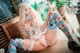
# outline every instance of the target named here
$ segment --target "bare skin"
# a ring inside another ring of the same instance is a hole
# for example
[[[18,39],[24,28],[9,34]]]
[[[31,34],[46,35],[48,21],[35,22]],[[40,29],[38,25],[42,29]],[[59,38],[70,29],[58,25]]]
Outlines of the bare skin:
[[[49,46],[53,45],[56,40],[56,38],[55,38],[57,35],[57,30],[52,31],[54,30],[50,30],[48,29],[46,33],[42,35],[45,35],[46,41],[46,42],[48,45]],[[35,43],[32,51],[40,51],[46,49],[46,47],[43,47],[39,41],[35,41]],[[27,47],[30,47],[31,45],[31,40],[27,39],[26,44]],[[47,25],[42,25],[45,26],[45,27],[43,27],[42,26],[42,30],[46,27],[47,27]],[[47,24],[46,21],[45,23]],[[24,38],[23,40],[25,40]],[[53,39],[54,39],[54,40],[53,41]]]
[[[53,45],[56,40],[56,38],[55,38],[57,35],[57,29],[55,30],[49,30],[48,28],[45,34],[41,34],[45,36],[46,42],[48,46],[49,46]],[[33,18],[34,19],[28,21],[27,19],[26,24],[29,24],[26,26],[31,26],[31,24],[32,20],[33,20],[37,19],[35,18],[35,14],[33,13],[32,9],[31,9],[28,7],[24,5],[25,7],[22,6],[25,13],[23,14],[27,15],[30,14]],[[46,49],[46,46],[40,45],[42,44],[38,41],[36,39],[32,50],[33,51],[40,51]],[[47,28],[48,22],[48,18],[47,18],[44,23],[44,24],[40,26],[36,23],[33,23],[37,25],[35,26],[39,26],[41,31],[43,31]],[[28,49],[31,45],[32,40],[31,40],[27,38],[27,39],[23,39],[24,42],[26,40],[26,46]],[[25,18],[21,18],[21,15],[20,18],[20,23],[21,21],[24,26],[25,20],[24,22]],[[26,33],[25,34],[23,29],[20,30],[27,36]],[[20,10],[22,10],[21,8]],[[50,12],[51,12],[51,11],[50,10]],[[49,12],[49,14],[50,14],[50,13]],[[28,29],[29,29],[29,28],[28,27]],[[54,39],[54,40],[53,41],[53,39]]]

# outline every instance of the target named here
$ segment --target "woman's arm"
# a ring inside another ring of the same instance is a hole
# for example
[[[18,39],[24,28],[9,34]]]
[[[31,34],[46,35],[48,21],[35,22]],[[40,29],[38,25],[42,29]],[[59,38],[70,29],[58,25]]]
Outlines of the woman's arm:
[[[28,36],[25,30],[24,29],[24,24],[20,22],[19,21],[20,26],[19,24],[19,29],[21,33],[22,38],[25,39],[23,38],[28,38]]]

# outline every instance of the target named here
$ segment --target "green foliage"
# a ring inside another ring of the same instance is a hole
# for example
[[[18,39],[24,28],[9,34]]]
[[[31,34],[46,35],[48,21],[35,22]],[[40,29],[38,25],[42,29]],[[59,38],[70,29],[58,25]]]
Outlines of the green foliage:
[[[36,0],[33,6],[33,7],[36,11],[38,7],[38,4],[36,2]]]
[[[62,6],[63,6],[67,3],[66,0],[54,0],[56,1],[56,5],[58,9]]]
[[[56,5],[58,9],[62,6],[65,6],[63,5],[67,4],[66,0],[50,0],[51,3],[55,1],[56,1]]]
[[[50,0],[51,3],[55,1],[56,0]]]

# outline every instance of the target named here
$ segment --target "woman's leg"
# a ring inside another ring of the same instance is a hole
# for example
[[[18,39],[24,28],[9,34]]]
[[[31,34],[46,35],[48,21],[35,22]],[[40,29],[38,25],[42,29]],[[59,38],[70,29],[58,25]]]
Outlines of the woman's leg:
[[[57,35],[56,31],[57,32],[56,30],[52,31],[54,30],[47,30],[47,33],[43,34],[39,39],[35,40],[24,39],[22,44],[24,49],[27,49],[30,51],[39,51],[43,50],[47,48],[47,46],[51,46],[56,40],[55,39],[56,34]],[[53,32],[54,32],[54,33],[53,34]],[[26,47],[27,48],[25,48],[25,47]]]
[[[17,53],[16,47],[23,48],[25,49],[23,46],[25,44],[27,50],[28,49],[29,51],[40,51],[46,49],[46,46],[45,47],[41,45],[41,43],[38,41],[29,40],[29,39],[22,40],[22,39],[15,39],[15,40],[13,39],[10,41],[10,43],[9,43],[8,51],[9,53]],[[32,42],[34,42],[32,46]],[[21,41],[24,41],[24,42]],[[26,42],[25,41],[26,40]],[[25,42],[25,43],[24,43]]]
[[[68,26],[67,27],[73,30],[70,31],[73,33],[74,33],[74,31],[67,18],[67,15],[65,15],[67,12],[64,6],[63,6],[59,8],[58,11],[61,16],[63,19],[65,23],[67,23]],[[80,37],[75,34],[77,37],[80,42]],[[79,31],[79,30],[78,29],[78,31]]]
[[[8,51],[10,53],[17,53],[16,48],[17,47],[22,48],[22,39],[16,38],[18,39],[11,39],[9,44]]]
[[[64,33],[67,37],[69,41],[68,44],[69,48],[73,50],[80,50],[80,45],[77,44],[73,39],[71,35],[75,35],[73,31],[72,34],[66,25],[64,21],[61,17],[59,13],[55,13],[54,15],[54,19],[56,23],[56,24]]]
[[[39,51],[43,50],[47,48],[47,46],[43,46],[39,41],[35,41],[34,46],[32,51]]]

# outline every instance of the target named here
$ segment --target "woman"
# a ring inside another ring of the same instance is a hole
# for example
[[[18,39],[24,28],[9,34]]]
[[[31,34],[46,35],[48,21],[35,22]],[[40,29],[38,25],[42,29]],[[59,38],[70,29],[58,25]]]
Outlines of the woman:
[[[20,5],[19,11],[20,15],[20,19],[21,27],[20,26],[21,31],[24,36],[23,36],[24,38],[26,34],[27,37],[27,35],[31,37],[29,38],[21,40],[23,39],[17,39],[13,40],[13,38],[10,42],[10,46],[9,44],[8,52],[12,52],[16,53],[16,47],[20,47],[26,49],[24,50],[28,49],[30,51],[39,51],[43,50],[47,47],[52,45],[56,40],[57,39],[53,37],[56,37],[57,35],[57,28],[56,30],[57,27],[53,29],[55,30],[51,30],[47,29],[46,32],[46,33],[42,31],[46,30],[44,29],[47,28],[48,21],[48,17],[45,22],[41,27],[40,25],[42,24],[39,22],[42,22],[38,20],[40,20],[39,17],[37,22],[37,18],[35,16],[37,15],[33,12],[35,11],[28,5],[23,3],[23,4]],[[54,40],[52,39],[54,38]],[[33,36],[35,37],[32,37]]]
[[[25,35],[23,37],[27,36],[26,37],[25,39],[20,39],[16,38],[14,41],[13,38],[10,42],[8,50],[8,52],[11,52],[16,53],[16,47],[23,48],[26,50],[26,49],[30,51],[40,51],[45,49],[49,46],[53,45],[56,41],[57,31],[57,25],[60,29],[61,27],[61,29],[67,36],[69,40],[69,42],[71,42],[77,45],[78,45],[72,38],[72,36],[71,38],[72,33],[70,33],[63,20],[59,14],[52,10],[54,8],[51,6],[50,5],[49,10],[47,18],[43,25],[42,26],[39,20],[41,19],[38,18],[38,14],[36,14],[35,13],[36,11],[27,4],[23,4],[25,3],[21,4],[20,5],[19,12],[21,27],[20,25],[20,29],[22,33],[22,35]],[[80,47],[76,46],[78,47],[74,46],[71,46],[76,50],[77,49],[78,50],[79,49],[80,51]],[[37,15],[37,17],[35,16]]]

